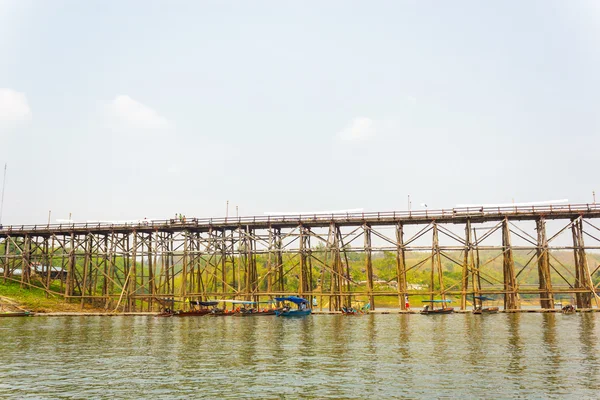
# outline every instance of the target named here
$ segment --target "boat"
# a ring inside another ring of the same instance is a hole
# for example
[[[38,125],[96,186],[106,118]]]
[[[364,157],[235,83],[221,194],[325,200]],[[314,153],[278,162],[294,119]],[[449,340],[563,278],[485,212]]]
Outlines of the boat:
[[[571,304],[567,304],[561,308],[561,312],[564,314],[573,314],[576,312],[576,308],[575,306]]]
[[[263,316],[276,315],[276,309],[259,309],[251,308],[245,309],[247,308],[242,308],[239,312],[235,314],[235,316],[240,317],[259,316]]]
[[[289,302],[294,303],[297,307],[297,309],[292,309],[287,303],[282,309],[275,310],[275,314],[279,317],[302,317],[310,315],[312,311],[308,306],[309,302],[306,299],[294,296],[289,296],[285,297],[276,297],[275,301],[279,303],[284,303]]]
[[[472,312],[472,313],[478,315],[483,314],[487,314],[498,313],[499,311],[499,307],[483,307],[483,302],[486,301],[490,301],[495,299],[484,296],[473,296],[474,302],[473,300],[474,308]],[[479,302],[481,303],[477,304],[477,300],[481,301]]]
[[[260,304],[267,304],[272,305],[275,301],[249,301],[231,300],[235,304],[240,304],[241,306],[236,309],[237,313],[234,315],[238,317],[259,316],[263,316],[276,315],[276,309],[272,308],[260,308]]]
[[[29,311],[17,311],[13,312],[0,312],[0,317],[20,317],[33,316],[34,313],[33,313]]]
[[[451,302],[451,300],[447,300],[443,299],[444,300],[423,300],[422,303],[431,303],[431,305],[426,305],[422,311],[419,313],[425,315],[436,314],[449,314],[454,312],[454,308],[450,307],[446,307],[446,304]],[[440,304],[442,308],[434,308],[434,304]]]
[[[192,308],[187,311],[178,311],[173,313],[173,316],[179,317],[198,316],[203,316],[211,313],[214,308],[218,305],[219,301],[206,301],[190,300],[189,303]]]
[[[359,310],[353,307],[350,307],[342,306],[341,309],[342,314],[345,315],[360,315],[361,313]]]
[[[368,313],[370,308],[370,303],[367,303],[362,306],[363,307],[357,308],[351,306],[347,306],[349,307],[343,306],[341,307],[341,311],[343,315],[359,315]],[[363,303],[364,302],[358,301],[359,303]]]

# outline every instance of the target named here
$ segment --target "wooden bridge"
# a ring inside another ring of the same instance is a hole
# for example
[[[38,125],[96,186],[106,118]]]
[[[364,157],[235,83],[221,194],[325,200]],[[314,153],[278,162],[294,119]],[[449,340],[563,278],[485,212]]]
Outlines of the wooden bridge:
[[[593,204],[521,207],[463,208],[394,212],[266,216],[232,218],[157,220],[118,224],[86,223],[5,226],[0,228],[0,271],[4,280],[18,282],[24,287],[37,286],[50,295],[115,310],[132,311],[156,311],[172,300],[181,301],[184,308],[188,299],[230,299],[267,300],[277,295],[294,294],[317,299],[320,306],[335,310],[357,298],[369,301],[373,310],[382,297],[395,297],[400,308],[405,309],[405,297],[454,298],[464,310],[474,296],[495,296],[509,310],[519,309],[523,300],[536,300],[543,309],[554,309],[556,300],[571,299],[580,308],[598,307],[597,285],[594,281],[599,267],[594,254],[600,250],[600,230],[594,220],[600,217],[600,206]],[[427,283],[409,282],[417,273],[427,277]],[[515,261],[515,253],[523,260]]]

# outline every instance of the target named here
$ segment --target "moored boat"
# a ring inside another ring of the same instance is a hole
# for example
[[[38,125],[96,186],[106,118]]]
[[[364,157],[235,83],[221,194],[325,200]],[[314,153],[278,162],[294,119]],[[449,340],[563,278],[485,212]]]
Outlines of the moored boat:
[[[312,311],[308,306],[309,303],[306,299],[294,296],[290,296],[286,297],[277,297],[274,299],[278,302],[282,302],[284,303],[289,302],[294,303],[297,307],[297,309],[293,309],[288,305],[284,305],[284,307],[275,311],[275,314],[280,317],[302,317],[310,315]]]
[[[576,312],[576,308],[575,306],[571,304],[567,304],[561,308],[561,312],[564,314],[573,314]]]
[[[484,314],[489,314],[498,313],[499,311],[499,307],[483,307],[483,302],[486,301],[492,301],[495,299],[484,296],[473,296],[474,302],[473,301],[474,307],[472,313],[477,315]],[[479,300],[479,304],[477,304],[477,300]]]
[[[206,301],[190,300],[191,309],[187,311],[177,311],[172,315],[178,317],[199,316],[203,316],[211,313],[214,308],[218,305],[219,301]]]
[[[420,310],[420,314],[426,315],[441,314],[450,314],[454,312],[454,308],[450,307],[446,307],[446,304],[452,301],[443,299],[441,300],[424,300],[423,303],[431,303],[431,305],[427,304],[421,312]],[[442,306],[439,308],[434,308],[434,304],[439,304]]]
[[[33,314],[32,312],[28,311],[18,311],[14,312],[0,312],[0,317],[21,317],[32,316]]]

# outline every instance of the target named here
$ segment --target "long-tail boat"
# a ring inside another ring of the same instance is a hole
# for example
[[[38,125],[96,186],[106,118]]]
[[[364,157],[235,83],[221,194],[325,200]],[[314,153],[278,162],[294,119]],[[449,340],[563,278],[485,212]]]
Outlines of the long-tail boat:
[[[0,312],[0,317],[21,317],[32,316],[33,314],[32,312],[28,311],[11,311],[7,312]]]
[[[189,303],[192,308],[187,311],[177,311],[172,315],[176,317],[199,316],[203,316],[211,313],[212,311],[220,303],[217,301],[208,301],[190,300]]]
[[[489,297],[483,296],[473,296],[474,300],[473,304],[474,304],[473,314],[487,314],[498,313],[499,311],[499,307],[483,307],[483,302],[486,301],[491,301],[495,299]],[[479,300],[480,304],[477,304],[477,300]]]
[[[447,300],[443,299],[444,300],[423,300],[422,303],[431,303],[431,305],[426,305],[420,313],[424,315],[439,314],[449,314],[454,312],[454,309],[451,307],[446,307],[446,304],[451,302],[451,300]],[[434,304],[439,304],[442,306],[439,308],[434,308]]]
[[[276,297],[275,300],[279,303],[284,303],[289,302],[294,303],[297,307],[297,309],[293,309],[288,305],[284,305],[281,309],[274,311],[278,317],[302,317],[307,316],[311,314],[312,310],[308,307],[309,303],[306,299],[294,296],[288,296],[286,297]]]

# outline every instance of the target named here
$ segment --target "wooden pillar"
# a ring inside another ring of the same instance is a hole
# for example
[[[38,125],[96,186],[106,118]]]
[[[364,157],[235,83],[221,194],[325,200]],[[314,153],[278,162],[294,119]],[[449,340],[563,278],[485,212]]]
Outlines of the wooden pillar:
[[[520,303],[516,279],[513,254],[509,224],[508,219],[506,218],[502,222],[503,263],[504,295],[504,310],[513,310],[520,309]]]
[[[298,293],[301,298],[304,294],[305,284],[305,280],[306,260],[305,237],[304,227],[301,224],[299,227],[300,236],[299,240],[300,240],[299,248],[300,254],[300,271],[298,279]]]
[[[283,262],[281,230],[280,228],[276,228],[274,232],[276,245],[276,249],[277,253],[276,252],[277,274],[277,280],[278,284],[276,286],[278,291],[282,293],[285,291]]]
[[[405,250],[404,241],[403,224],[400,223],[396,225],[396,262],[397,284],[398,299],[401,310],[406,310],[406,303],[405,298],[408,294],[406,274],[406,267]]]
[[[539,218],[536,222],[538,244],[537,247],[538,274],[539,276],[540,304],[543,309],[554,309],[554,302],[551,278],[549,258],[549,249],[546,235],[545,222],[544,218]]]
[[[128,297],[129,311],[136,312],[136,299],[135,297],[137,289],[137,261],[138,239],[138,232],[134,230],[132,234],[133,236],[133,247],[127,247],[127,251],[131,256],[130,269],[131,267],[129,285],[130,289],[128,292]]]
[[[227,253],[226,230],[223,228],[221,232],[220,244],[221,252],[221,266],[222,294],[225,295],[227,288],[227,271],[226,269]]]
[[[443,282],[443,274],[441,262],[441,255],[439,245],[439,239],[437,223],[433,222],[432,250],[431,265],[431,289],[430,300],[433,301],[435,292],[435,284],[437,280],[439,287],[439,293],[441,297],[441,300],[445,300],[445,292]],[[442,303],[442,307],[446,307],[445,303]]]
[[[80,306],[80,310],[84,310],[85,299],[88,282],[88,274],[90,273],[91,255],[91,246],[92,234],[88,233],[85,238],[84,251],[84,258],[83,269],[82,282],[81,293]]]
[[[343,254],[343,264],[340,264],[340,276],[344,277],[340,288],[345,289],[346,295],[346,303],[349,308],[352,304],[351,283],[351,277],[349,264],[349,260],[347,254],[347,250],[343,240],[343,237],[340,226],[336,226],[337,241],[341,250],[340,259],[341,263],[341,254]],[[340,302],[341,305],[341,299]]]
[[[465,227],[465,242],[463,262],[462,276],[461,285],[461,310],[465,310],[467,303],[467,293],[469,282],[469,263],[470,259],[468,258],[472,255],[471,232],[471,222],[468,218]]]
[[[46,240],[47,265],[46,286],[47,290],[49,290],[52,279],[52,273],[54,257],[55,237],[52,233],[51,240],[51,244],[48,244],[48,241]],[[46,292],[46,297],[49,297],[49,292]]]
[[[67,268],[67,275],[65,285],[65,299],[67,300],[73,293],[74,280],[75,268],[75,241],[74,234],[75,233],[71,232],[70,237],[70,243],[69,256]]]
[[[576,277],[575,284],[575,289],[587,289],[592,291],[593,286],[588,268],[586,252],[585,250],[582,219],[580,216],[579,218],[572,220],[572,225],[573,245]],[[592,293],[578,293],[575,294],[577,308],[582,308],[586,309],[592,307],[591,300]]]
[[[26,281],[28,284],[30,281],[31,268],[30,264],[31,242],[31,238],[26,234],[23,239],[22,257],[21,274],[21,283],[20,287],[23,288]]]
[[[186,310],[188,303],[186,298],[187,296],[187,292],[188,266],[189,258],[188,254],[189,246],[189,233],[186,229],[182,232],[183,238],[183,254],[182,261],[181,282],[180,295],[183,302],[183,309]]]
[[[156,263],[156,251],[154,245],[153,237],[154,233],[150,231],[148,238],[148,285],[149,285],[148,289],[150,296],[148,303],[148,312],[152,311],[153,308],[154,298],[156,294],[155,273]]]
[[[367,224],[364,224],[364,248],[366,256],[367,287],[367,290],[371,309],[375,311],[375,305],[373,291],[373,277],[372,254],[371,231],[371,226]]]
[[[4,281],[7,282],[9,275],[9,264],[10,244],[10,238],[8,235],[6,238],[5,236],[4,247],[4,258],[3,271]]]

